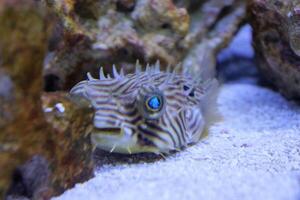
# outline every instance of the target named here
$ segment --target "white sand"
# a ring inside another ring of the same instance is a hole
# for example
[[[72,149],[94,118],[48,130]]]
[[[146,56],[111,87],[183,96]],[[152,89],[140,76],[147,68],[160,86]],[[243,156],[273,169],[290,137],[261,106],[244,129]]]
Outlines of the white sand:
[[[224,118],[222,122],[212,127],[209,137],[195,145],[181,152],[170,156],[165,160],[155,161],[150,163],[105,165],[101,167],[94,178],[83,184],[78,184],[55,200],[62,200],[92,199],[111,200],[117,199],[124,200],[141,199],[145,200],[164,199],[180,200],[184,199],[195,200],[205,199],[244,200],[248,199],[263,200],[269,200],[300,199],[300,106],[286,100],[275,92],[254,85],[242,83],[226,85],[222,88],[219,100],[219,107]]]

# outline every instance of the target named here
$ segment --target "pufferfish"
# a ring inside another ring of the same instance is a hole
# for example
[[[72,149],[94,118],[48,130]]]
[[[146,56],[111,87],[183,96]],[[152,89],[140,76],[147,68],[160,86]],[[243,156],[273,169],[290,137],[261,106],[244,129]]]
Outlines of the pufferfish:
[[[91,136],[92,144],[105,151],[126,154],[144,153],[167,154],[171,152],[180,150],[199,141],[214,121],[218,115],[216,111],[216,102],[218,87],[218,81],[215,79],[211,79],[204,82],[194,79],[192,74],[167,70],[162,72],[158,62],[153,66],[147,66],[145,71],[141,71],[141,66],[137,63],[135,73],[124,75],[123,69],[119,73],[113,65],[113,78],[104,75],[103,68],[100,68],[100,79],[95,79],[88,72],[88,80],[81,81],[70,90],[71,95],[79,95],[89,101],[95,112],[93,120],[93,130]]]

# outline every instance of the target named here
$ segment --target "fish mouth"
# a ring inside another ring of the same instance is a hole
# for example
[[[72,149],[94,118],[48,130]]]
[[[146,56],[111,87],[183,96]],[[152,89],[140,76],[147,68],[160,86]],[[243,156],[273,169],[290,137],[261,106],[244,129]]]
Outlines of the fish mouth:
[[[143,152],[155,153],[159,152],[157,148],[152,146],[142,145],[138,142],[137,134],[131,133],[133,132],[126,131],[126,128],[110,127],[104,127],[98,128],[95,127],[92,133],[91,138],[92,143],[94,146],[106,151],[124,154],[145,153]]]
[[[121,133],[121,128],[117,127],[102,127],[100,128],[95,128],[96,131],[100,134],[115,135],[120,135]]]

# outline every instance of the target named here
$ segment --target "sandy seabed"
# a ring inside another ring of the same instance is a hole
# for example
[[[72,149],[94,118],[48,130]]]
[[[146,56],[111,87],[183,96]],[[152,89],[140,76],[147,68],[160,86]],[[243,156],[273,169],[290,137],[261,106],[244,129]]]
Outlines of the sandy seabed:
[[[150,163],[122,164],[113,165],[107,164],[98,169],[94,178],[82,184],[78,184],[73,188],[54,200],[75,200],[91,199],[112,200],[117,199],[124,200],[141,199],[145,200],[162,199],[180,200],[184,199],[195,200],[203,199],[208,200],[212,199],[225,200],[243,199],[268,200],[300,200],[300,106],[293,102],[287,101],[278,93],[256,85],[250,82],[244,81],[244,83],[236,83],[226,84],[222,87],[218,102],[219,110],[223,116],[223,120],[211,128],[209,136],[195,145],[183,151],[167,157],[166,160],[155,161]]]

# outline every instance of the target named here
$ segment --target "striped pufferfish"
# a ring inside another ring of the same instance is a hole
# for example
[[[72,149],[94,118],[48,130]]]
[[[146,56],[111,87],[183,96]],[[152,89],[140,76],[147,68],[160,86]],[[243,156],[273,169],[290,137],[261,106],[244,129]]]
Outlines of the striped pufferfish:
[[[147,66],[146,71],[141,71],[141,66],[137,63],[135,73],[124,75],[123,70],[118,73],[114,65],[113,68],[113,78],[104,75],[103,68],[100,68],[100,79],[95,79],[88,72],[88,80],[81,81],[70,90],[71,95],[80,96],[88,100],[94,109],[95,113],[93,121],[93,129],[91,139],[93,145],[105,151],[129,154],[148,152],[159,154],[167,154],[171,152],[180,150],[191,144],[198,142],[218,116],[217,112],[216,101],[218,86],[218,81],[213,79],[203,82],[193,79],[192,75],[187,73],[179,73],[177,68],[172,72],[168,70],[164,72],[159,70],[159,62],[152,66]]]

